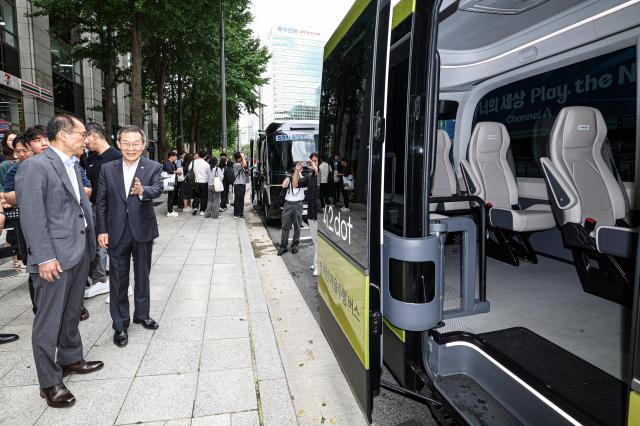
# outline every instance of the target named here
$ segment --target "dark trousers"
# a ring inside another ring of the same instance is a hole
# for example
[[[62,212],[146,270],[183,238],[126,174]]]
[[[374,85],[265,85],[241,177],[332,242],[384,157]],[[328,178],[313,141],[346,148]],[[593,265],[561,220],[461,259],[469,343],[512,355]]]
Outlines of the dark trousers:
[[[344,203],[344,207],[348,208],[350,207],[349,203],[349,199],[350,191],[346,190],[343,186],[342,191],[342,192]]]
[[[198,190],[198,194],[194,194],[194,199],[192,204],[193,210],[197,210],[199,206],[201,211],[205,211],[207,206],[208,200],[208,185],[205,181],[205,183],[197,183]]]
[[[133,258],[134,274],[134,319],[143,320],[149,318],[150,302],[149,276],[150,272],[153,241],[145,242],[139,242],[134,239],[130,229],[130,225],[127,218],[121,238],[117,245],[109,247],[110,275],[110,313],[112,318],[114,330],[119,331],[127,329],[130,323],[128,294],[130,265],[131,258]]]
[[[60,278],[51,283],[43,279],[37,274],[30,274],[34,289],[35,302],[38,307],[33,323],[32,338],[33,353],[39,382],[41,388],[50,387],[62,382],[62,370],[60,366],[68,365],[80,361],[83,357],[82,339],[78,327],[81,307],[91,259],[96,253],[89,250],[89,241],[87,236],[84,254],[77,265],[71,268],[67,268],[60,274]]]
[[[222,194],[221,199],[220,207],[225,208],[227,207],[229,200],[229,190],[230,184],[226,183],[223,183],[224,187],[224,190]]]
[[[240,184],[238,185],[234,185],[233,189],[234,191],[234,216],[244,216],[244,201],[246,188],[246,184]]]
[[[171,191],[167,192],[167,209],[169,213],[173,212],[173,208],[174,202],[175,191]]]
[[[295,202],[285,201],[281,220],[282,224],[281,243],[280,247],[287,247],[290,229],[293,225],[294,234],[291,246],[297,246],[299,243],[302,221],[303,207],[303,202],[301,201]]]
[[[340,194],[341,193],[343,188],[342,183],[343,182],[338,182],[333,184],[333,203],[336,204],[339,202]]]
[[[321,207],[324,208],[326,204],[328,204],[331,202],[330,197],[330,184],[328,183],[321,183],[320,186],[320,197]]]
[[[173,192],[173,204],[177,206],[182,207],[182,200],[180,196],[182,189],[183,182],[181,182],[177,181],[176,184],[175,188]]]

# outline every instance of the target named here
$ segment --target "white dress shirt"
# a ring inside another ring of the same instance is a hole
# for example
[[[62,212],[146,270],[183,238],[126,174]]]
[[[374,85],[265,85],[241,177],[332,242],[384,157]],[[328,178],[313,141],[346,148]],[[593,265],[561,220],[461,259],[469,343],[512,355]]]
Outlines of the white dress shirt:
[[[130,168],[124,159],[122,163],[124,182],[125,198],[129,196],[132,185],[137,168],[140,161],[140,157]],[[138,196],[142,199],[141,195]]]

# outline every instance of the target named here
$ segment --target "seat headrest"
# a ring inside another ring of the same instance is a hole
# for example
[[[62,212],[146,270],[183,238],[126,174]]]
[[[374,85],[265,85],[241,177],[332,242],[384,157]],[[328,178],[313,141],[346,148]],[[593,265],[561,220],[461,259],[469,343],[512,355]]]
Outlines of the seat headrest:
[[[499,152],[502,148],[505,141],[503,136],[507,133],[506,128],[503,124],[494,122],[480,122],[476,124],[478,153],[492,153]]]
[[[564,126],[562,136],[564,149],[579,148],[586,148],[593,147],[597,142],[601,145],[604,140],[605,132],[602,138],[598,141],[598,134],[603,132],[598,132],[605,124],[604,120],[600,111],[594,108],[586,107],[568,107],[563,109],[564,116]]]

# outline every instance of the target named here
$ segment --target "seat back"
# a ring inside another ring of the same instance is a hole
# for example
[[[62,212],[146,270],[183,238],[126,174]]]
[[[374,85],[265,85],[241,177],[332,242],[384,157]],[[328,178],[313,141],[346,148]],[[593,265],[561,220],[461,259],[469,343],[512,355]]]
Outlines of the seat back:
[[[625,217],[625,198],[616,179],[603,158],[602,149],[607,133],[606,124],[600,111],[595,108],[574,106],[563,108],[557,116],[550,136],[549,157],[551,162],[564,181],[569,185],[570,189],[577,197],[577,201],[569,208],[560,211],[560,225],[570,222],[582,224],[587,217],[597,220],[598,227],[615,225],[616,221]]]
[[[468,152],[468,163],[479,182],[478,195],[487,202],[498,208],[511,208],[518,203],[518,193],[516,180],[508,161],[507,156],[510,143],[510,139],[506,128],[503,124],[495,122],[478,122],[475,127],[472,134]]]
[[[435,169],[431,185],[431,195],[443,197],[457,195],[456,178],[450,159],[450,153],[452,145],[451,141],[446,131],[439,129],[437,132],[437,141],[435,165]]]

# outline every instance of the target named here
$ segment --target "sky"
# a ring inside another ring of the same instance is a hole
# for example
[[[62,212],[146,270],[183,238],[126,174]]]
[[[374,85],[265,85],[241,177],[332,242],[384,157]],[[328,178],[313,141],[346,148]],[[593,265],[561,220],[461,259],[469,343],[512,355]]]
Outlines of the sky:
[[[259,36],[264,45],[267,40],[270,29],[276,24],[289,24],[296,27],[308,27],[314,29],[325,30],[327,38],[331,35],[353,3],[353,0],[252,0],[251,11],[254,16],[253,29],[255,34]]]

